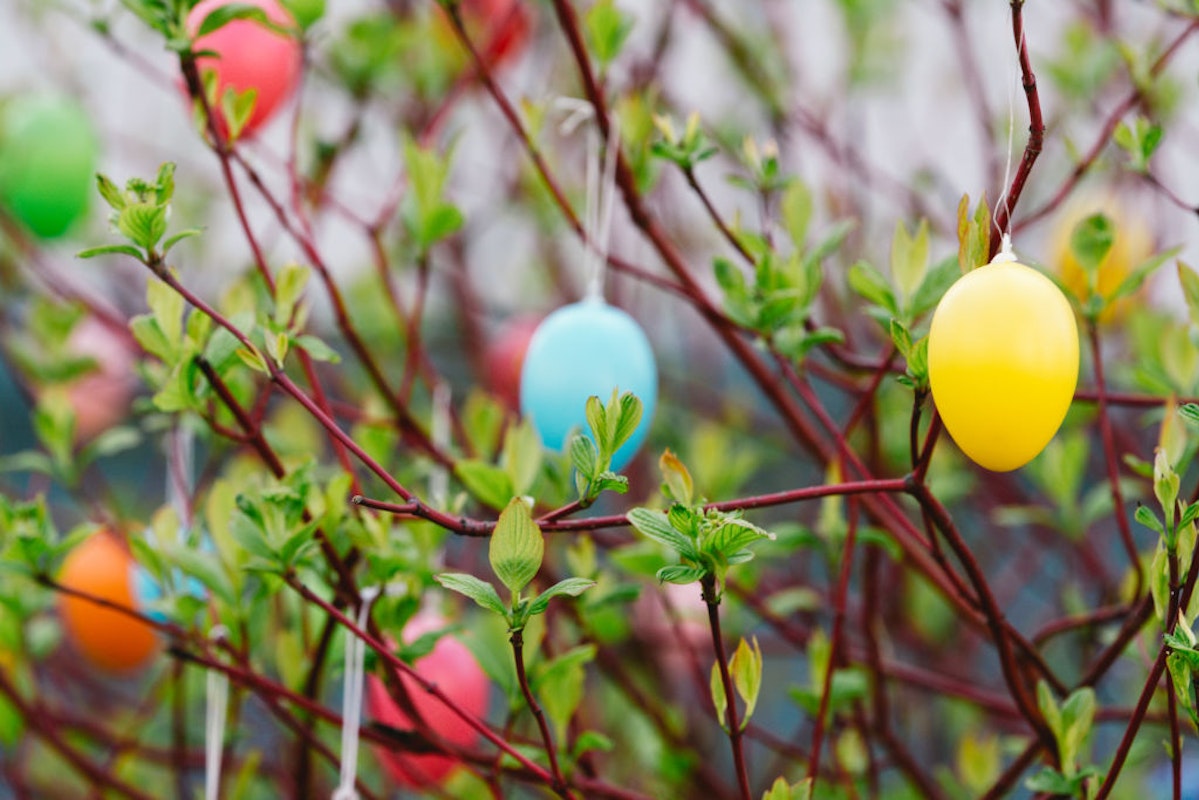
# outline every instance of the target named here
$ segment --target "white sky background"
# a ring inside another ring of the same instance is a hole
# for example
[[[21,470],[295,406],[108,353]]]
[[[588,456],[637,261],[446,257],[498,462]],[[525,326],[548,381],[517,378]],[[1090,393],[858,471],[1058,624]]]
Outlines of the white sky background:
[[[837,101],[845,51],[838,14],[827,0],[773,0],[774,15],[795,45],[791,56],[801,83],[795,89],[808,107],[833,109],[829,122],[883,170],[905,181],[914,167],[927,167],[936,175],[941,214],[951,220],[961,193],[976,197],[985,188],[993,204],[997,190],[983,185],[978,131],[943,15],[936,0],[904,0],[898,30],[909,48],[890,87],[855,96],[853,107]],[[155,84],[58,7],[111,10],[117,39],[144,49],[143,56],[165,73],[173,62],[136,19],[114,1],[49,3],[37,0],[0,0],[0,94],[59,86],[83,99],[99,126],[104,142],[102,169],[120,181],[134,174],[150,176],[161,160],[178,160],[181,197],[172,230],[193,225],[182,192],[199,181],[214,190],[220,187],[214,159],[193,134],[185,105],[172,88]],[[499,312],[517,312],[528,303],[528,292],[521,278],[534,244],[529,229],[509,224],[497,195],[507,160],[521,157],[489,102],[478,100],[461,109],[451,125],[463,135],[456,159],[453,195],[472,218],[491,218],[470,244],[473,273],[486,270],[492,303]],[[697,108],[706,120],[743,112],[742,92],[699,21],[685,12],[667,68],[667,82],[683,106]],[[1018,160],[1027,129],[1027,112],[1012,45],[1008,4],[1003,0],[974,0],[968,4],[970,30],[983,61],[988,102],[997,115],[1005,115],[1010,96],[1016,113],[1014,161]],[[1194,101],[1198,38],[1176,57],[1171,73],[1181,77],[1188,98],[1154,164],[1181,195],[1199,201],[1194,154],[1199,106]],[[399,170],[392,130],[375,118],[366,145],[349,160],[338,182],[338,194],[353,207],[374,208]],[[184,244],[177,253],[188,281],[215,291],[227,270],[242,268],[249,257],[227,202],[210,220],[203,245]],[[1138,189],[1121,197],[1151,217],[1164,245],[1186,243],[1185,259],[1199,263],[1194,234],[1195,218]],[[1071,4],[1063,0],[1029,0],[1025,17],[1034,58],[1056,49],[1061,23]],[[1034,209],[1071,165],[1053,128],[1019,209]],[[336,225],[321,228],[321,244],[337,274],[344,275],[369,264],[361,239]],[[1122,31],[1138,42],[1155,32],[1180,30],[1147,4],[1116,1]],[[800,134],[784,157],[814,184],[842,179],[821,152]],[[339,130],[347,107],[317,86],[306,95],[307,123],[327,132]],[[528,59],[502,77],[510,95],[542,98],[551,90],[543,69]],[[107,236],[98,207],[90,231],[52,251],[66,270],[96,281],[98,265],[75,263],[71,256],[81,243],[98,244]],[[878,244],[870,255],[884,269],[897,208],[883,200],[862,223]],[[743,194],[725,185],[726,163],[702,165],[700,175],[727,213],[746,202]],[[330,14],[317,29],[317,42],[358,9],[375,7],[369,0],[330,0]],[[636,259],[650,258],[618,212],[615,251]],[[1049,224],[1040,224],[1015,244],[1035,260],[1046,259]],[[711,237],[695,199],[680,193],[677,205],[663,211],[676,219],[694,215],[699,236]],[[666,7],[657,0],[625,0],[623,6],[648,23]],[[263,138],[268,149],[284,151],[287,123],[276,120]],[[1178,294],[1171,269],[1164,269],[1154,293],[1163,298]],[[1047,121],[1055,119],[1051,80],[1042,73],[1040,83]],[[651,26],[642,24],[629,47],[644,48]],[[728,0],[721,5],[727,19],[737,20],[740,3]],[[109,263],[104,274],[134,275],[130,267]],[[951,253],[955,243],[945,240],[934,247],[934,258]],[[251,202],[266,229],[265,208]],[[291,255],[286,249],[272,252],[274,262]],[[1087,131],[1078,144],[1085,149],[1095,132]],[[695,270],[710,274],[708,264],[695,263]]]

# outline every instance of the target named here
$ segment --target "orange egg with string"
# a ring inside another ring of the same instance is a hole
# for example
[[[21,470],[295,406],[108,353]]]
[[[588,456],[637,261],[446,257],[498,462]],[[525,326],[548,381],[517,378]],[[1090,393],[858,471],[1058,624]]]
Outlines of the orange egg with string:
[[[152,626],[115,608],[97,603],[95,598],[131,611],[137,608],[134,589],[135,562],[124,544],[109,531],[101,531],[82,542],[69,553],[58,576],[58,584],[82,594],[60,593],[58,608],[66,638],[73,649],[91,666],[110,675],[127,675],[143,669],[155,658],[161,647],[159,637]]]

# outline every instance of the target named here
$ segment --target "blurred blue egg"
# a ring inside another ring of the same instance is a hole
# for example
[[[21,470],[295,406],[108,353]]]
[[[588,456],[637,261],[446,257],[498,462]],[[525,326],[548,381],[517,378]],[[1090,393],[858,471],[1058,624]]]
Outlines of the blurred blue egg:
[[[131,566],[133,594],[138,610],[154,621],[164,623],[169,621],[159,606],[166,596],[163,587],[150,573],[146,568],[139,564]],[[176,569],[172,576],[177,589],[176,593],[202,600],[207,596],[207,589],[201,581],[193,576],[183,574],[180,570]]]
[[[639,324],[624,311],[606,304],[601,300],[586,300],[559,308],[543,320],[530,341],[522,367],[520,395],[521,414],[532,420],[546,447],[560,451],[572,429],[587,433],[585,406],[588,397],[595,395],[607,404],[613,389],[635,393],[643,405],[643,416],[635,432],[613,457],[612,470],[620,470],[631,460],[647,435],[655,410],[658,384],[656,363],[649,341]]]
[[[163,586],[143,565],[135,563],[131,566],[131,588],[137,608],[148,617],[157,622],[164,623],[169,621],[161,609],[161,603],[167,596]],[[203,601],[208,595],[207,587],[195,576],[185,574],[178,567],[171,570],[171,582],[175,588],[172,594],[192,597]],[[212,541],[205,532],[200,544],[201,551],[212,552]],[[153,534],[147,534],[152,539]]]

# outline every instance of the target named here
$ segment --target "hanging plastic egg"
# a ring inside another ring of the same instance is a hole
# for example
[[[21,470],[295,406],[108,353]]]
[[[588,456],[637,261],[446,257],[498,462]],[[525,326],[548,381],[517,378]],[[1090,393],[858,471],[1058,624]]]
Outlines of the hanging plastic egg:
[[[61,236],[85,215],[93,191],[98,154],[98,140],[87,113],[72,99],[52,94],[21,96],[6,107],[0,120],[0,201],[11,215],[38,237],[49,239]]]
[[[588,433],[585,411],[586,400],[594,394],[607,404],[614,389],[635,394],[643,404],[642,419],[633,434],[614,456],[611,468],[618,471],[631,460],[645,439],[651,424],[657,402],[658,376],[653,351],[643,329],[626,312],[597,300],[587,300],[557,309],[543,321],[531,339],[522,368],[520,398],[522,415],[532,420],[546,447],[561,451],[571,430]]]
[[[434,682],[466,712],[480,718],[486,714],[490,697],[490,681],[468,648],[450,633],[441,636],[431,651],[414,662],[413,667],[420,676]],[[390,777],[398,786],[411,789],[427,787],[441,782],[459,762],[451,756],[442,754],[408,754],[378,747],[376,753]],[[402,681],[420,718],[438,737],[453,745],[469,747],[477,741],[479,733],[410,678],[403,675]],[[400,730],[412,729],[414,723],[389,695],[386,687],[377,676],[368,675],[365,696],[369,715],[381,723]],[[411,642],[426,634],[446,628],[446,621],[434,613],[425,612],[413,617],[404,628],[403,640]]]
[[[110,674],[119,675],[135,672],[147,666],[159,652],[160,642],[155,630],[149,625],[120,611],[97,604],[90,599],[64,593],[59,597],[59,612],[68,641],[84,660],[97,669]],[[122,543],[110,533],[102,531],[92,536],[74,548],[64,562],[58,580],[63,586],[129,609],[139,608],[134,589],[136,563]]]
[[[493,338],[487,342],[484,354],[483,376],[487,389],[510,409],[519,410],[520,387],[523,364],[531,340],[541,322],[541,317],[522,316],[506,322]]]
[[[1001,253],[991,263],[965,274],[946,292],[933,316],[928,343],[928,366],[932,395],[946,428],[963,452],[982,467],[999,472],[1014,470],[1034,459],[1055,435],[1072,402],[1079,369],[1079,340],[1073,309],[1058,287],[1047,277]]]
[[[257,20],[237,19],[195,40],[195,51],[210,51],[217,55],[198,58],[197,65],[200,71],[213,70],[217,79],[217,97],[221,97],[228,87],[240,93],[255,89],[257,94],[253,110],[242,131],[243,135],[250,135],[271,118],[289,99],[298,85],[302,67],[302,49],[296,38],[267,27]],[[261,8],[271,22],[283,28],[294,29],[297,25],[290,13],[275,0],[250,0],[251,4]],[[209,14],[233,0],[205,0],[193,8],[188,16],[187,29],[195,34]]]

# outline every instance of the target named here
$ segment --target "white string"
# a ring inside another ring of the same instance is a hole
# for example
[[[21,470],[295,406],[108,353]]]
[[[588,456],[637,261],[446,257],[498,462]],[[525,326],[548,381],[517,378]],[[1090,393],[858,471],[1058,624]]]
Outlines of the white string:
[[[359,800],[355,787],[364,677],[365,641],[348,629],[346,633],[344,686],[343,693],[343,720],[341,749],[340,782],[332,796],[332,800]],[[380,587],[371,587],[361,590],[361,602],[356,622],[359,629],[366,629],[371,606],[380,593]]]
[[[431,441],[436,448],[445,449],[450,442],[451,424],[450,406],[451,400],[451,386],[445,382],[438,382],[434,388],[432,399]],[[439,509],[444,509],[448,501],[449,487],[449,469],[440,463],[431,470],[429,480],[429,495],[433,506]]]
[[[584,215],[584,228],[585,234],[583,266],[587,281],[586,297],[592,299],[601,294],[596,292],[595,277],[599,269],[598,257],[595,251],[598,244],[596,237],[599,225],[602,185],[601,186],[600,145],[597,133],[593,130],[587,133],[586,160],[586,189]]]
[[[190,427],[181,421],[168,431],[166,445],[167,461],[166,501],[176,513],[180,528],[179,533],[180,539],[192,525],[191,502],[194,486],[194,434]]]
[[[598,210],[597,228],[595,230],[595,244],[596,256],[591,266],[590,279],[587,294],[588,299],[602,299],[604,279],[608,259],[613,215],[617,190],[615,183],[615,174],[617,159],[621,145],[621,136],[618,121],[612,120],[609,125],[608,147],[605,156],[600,190],[603,200],[596,204],[602,207]]]
[[[218,800],[220,786],[221,764],[227,710],[229,681],[227,675],[217,670],[209,669],[207,676],[205,760],[205,800]],[[228,635],[224,625],[216,625],[210,632],[210,639],[217,641]]]
[[[1000,250],[993,259],[991,263],[996,263],[1015,262],[1017,258],[1012,248],[1011,235],[1004,231],[1001,235],[1001,246]]]
[[[1008,115],[1007,149],[1005,167],[1001,191],[993,212],[993,222],[998,228],[999,209],[1003,207],[1007,201],[1013,161],[1015,121],[1015,89],[1020,53],[1025,45],[1022,30],[1022,38],[1016,49],[1015,62],[1009,60],[1007,85]],[[1011,215],[1009,209],[1007,217],[1007,224],[1001,233],[1007,240],[1011,225]],[[1010,242],[1006,252],[1011,255]]]
[[[602,302],[604,280],[610,245],[611,228],[616,195],[615,170],[621,142],[619,125],[614,119],[609,126],[608,146],[601,160],[599,134],[593,129],[588,132],[586,152],[585,204],[582,217],[585,239],[583,265],[587,283],[585,299]],[[593,107],[586,101],[577,98],[559,97],[553,101],[554,107],[567,113],[558,130],[564,135],[572,135],[580,125],[595,116]]]

